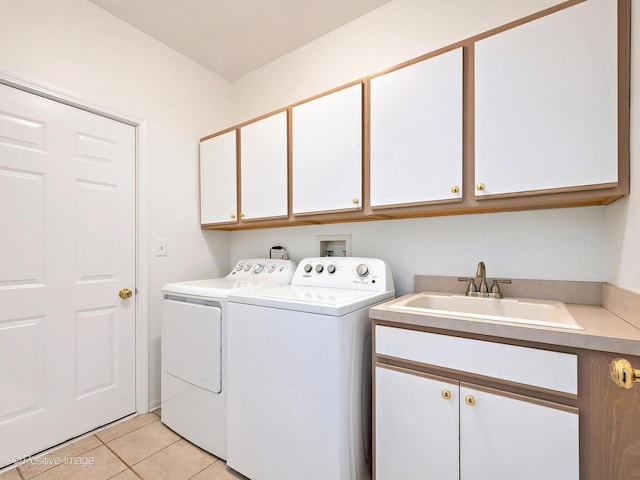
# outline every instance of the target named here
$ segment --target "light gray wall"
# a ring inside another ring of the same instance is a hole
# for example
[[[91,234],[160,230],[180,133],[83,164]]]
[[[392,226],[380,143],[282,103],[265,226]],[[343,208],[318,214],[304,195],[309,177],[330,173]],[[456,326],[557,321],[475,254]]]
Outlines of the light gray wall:
[[[605,255],[604,207],[582,208],[533,211],[349,223],[231,232],[231,257],[232,263],[243,257],[261,257],[268,255],[269,247],[278,243],[284,243],[292,259],[297,261],[317,254],[317,235],[352,234],[352,256],[383,258],[391,266],[398,294],[413,292],[413,278],[415,274],[435,275],[474,276],[480,259],[486,263],[488,277],[602,281],[606,274]],[[464,284],[459,289],[464,292]]]

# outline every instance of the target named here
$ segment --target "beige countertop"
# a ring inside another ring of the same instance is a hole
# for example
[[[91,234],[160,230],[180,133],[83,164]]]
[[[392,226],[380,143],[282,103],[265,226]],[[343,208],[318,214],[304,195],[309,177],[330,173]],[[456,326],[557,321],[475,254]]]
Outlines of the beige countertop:
[[[377,321],[387,321],[410,327],[414,326],[434,328],[456,332],[490,336],[498,338],[536,342],[551,345],[563,346],[633,355],[640,355],[640,329],[603,307],[594,305],[567,304],[567,308],[576,321],[585,330],[571,330],[560,328],[509,323],[498,321],[468,319],[454,316],[435,316],[424,313],[399,310],[390,307],[400,299],[395,299],[370,308],[370,318]],[[416,294],[409,294],[399,298],[404,299]]]

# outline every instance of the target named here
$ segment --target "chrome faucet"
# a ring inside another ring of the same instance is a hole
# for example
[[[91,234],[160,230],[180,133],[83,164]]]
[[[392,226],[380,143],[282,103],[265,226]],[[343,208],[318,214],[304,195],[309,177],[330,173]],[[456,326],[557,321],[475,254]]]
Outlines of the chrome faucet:
[[[467,277],[458,278],[458,281],[465,281],[469,282],[465,295],[469,296],[495,298],[503,298],[499,283],[511,284],[512,280],[507,280],[497,279],[493,280],[491,288],[488,287],[486,275],[486,268],[484,262],[480,261],[478,264],[476,274],[476,278],[465,278]],[[476,279],[479,279],[479,286],[476,286]]]

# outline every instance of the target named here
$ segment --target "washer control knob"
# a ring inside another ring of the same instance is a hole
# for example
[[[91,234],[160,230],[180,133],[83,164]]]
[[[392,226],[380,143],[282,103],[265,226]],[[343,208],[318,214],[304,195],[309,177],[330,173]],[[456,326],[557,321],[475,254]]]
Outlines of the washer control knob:
[[[267,268],[268,273],[273,273],[276,267],[272,264],[273,265],[268,265]]]
[[[327,271],[330,275],[331,274],[335,273],[336,269],[336,266],[333,264],[329,264],[327,267]]]
[[[264,265],[262,264],[256,264],[253,269],[254,273],[258,274],[259,273],[264,269]]]
[[[239,263],[235,268],[236,271],[241,271],[243,269],[244,265],[245,264]]]
[[[243,269],[244,269],[245,272],[248,272],[251,268],[251,264],[245,264]]]
[[[365,277],[369,274],[369,270],[367,265],[365,264],[359,264],[357,267],[356,271],[359,276],[361,277]]]
[[[306,264],[304,267],[304,271],[307,273],[309,273],[311,272],[313,268],[311,264]]]
[[[317,266],[316,264],[315,271],[318,273],[323,273],[321,272],[325,269],[324,268],[322,264],[318,264]]]

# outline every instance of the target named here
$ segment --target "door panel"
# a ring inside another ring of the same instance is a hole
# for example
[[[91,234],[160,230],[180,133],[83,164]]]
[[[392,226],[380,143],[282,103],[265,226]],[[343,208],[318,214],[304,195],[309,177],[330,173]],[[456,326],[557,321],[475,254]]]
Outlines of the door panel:
[[[135,297],[123,300],[117,295],[121,288],[135,289],[135,127],[0,84],[0,222],[3,232],[0,238],[0,379],[0,466],[11,463],[14,458],[30,455],[134,412],[135,408]]]
[[[425,479],[452,480],[459,480],[459,400],[458,385],[446,379],[438,379],[408,372],[399,371],[376,365],[375,372],[375,456],[375,480],[421,480]]]
[[[578,413],[557,408],[488,392],[461,386],[460,399],[473,398],[471,405],[462,399],[460,405],[460,477],[465,480],[512,480],[516,478],[523,480],[579,480]]]

